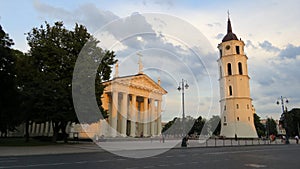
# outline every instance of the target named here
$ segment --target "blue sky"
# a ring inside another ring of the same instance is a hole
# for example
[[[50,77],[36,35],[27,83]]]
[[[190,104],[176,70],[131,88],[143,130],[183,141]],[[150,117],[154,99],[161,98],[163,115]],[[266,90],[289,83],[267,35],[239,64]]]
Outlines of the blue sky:
[[[281,113],[280,107],[275,104],[276,100],[282,95],[289,98],[290,102],[287,108],[300,107],[300,71],[298,67],[300,63],[300,38],[299,34],[300,20],[299,21],[300,11],[298,8],[299,1],[295,0],[285,1],[275,0],[263,1],[259,0],[249,1],[211,1],[207,0],[203,1],[155,0],[134,0],[130,1],[120,0],[109,1],[101,0],[73,1],[61,0],[45,1],[47,0],[20,1],[14,0],[6,1],[2,0],[0,7],[0,23],[5,30],[15,42],[14,48],[24,51],[28,50],[25,33],[29,32],[34,27],[38,27],[45,21],[52,23],[55,21],[63,21],[68,28],[72,28],[76,22],[85,25],[89,31],[93,33],[106,25],[119,18],[127,17],[134,13],[159,13],[179,18],[194,27],[206,37],[201,39],[210,45],[212,53],[217,51],[216,47],[226,32],[227,12],[229,9],[234,33],[245,42],[246,46],[245,50],[249,59],[248,62],[251,90],[251,96],[258,115],[263,118],[268,117],[278,118]],[[211,55],[211,58],[204,58],[205,66],[211,73],[211,77],[212,84],[207,86],[201,84],[209,83],[209,79],[198,77],[200,98],[205,95],[198,104],[206,108],[194,110],[190,107],[196,106],[187,104],[187,109],[193,116],[197,116],[197,111],[203,112],[207,110],[211,110],[212,114],[218,114],[219,110],[218,99],[219,93],[216,69],[217,65],[216,60],[218,56]],[[176,88],[179,76],[173,76],[178,79],[165,81],[165,84],[169,84],[168,88],[170,97],[168,97],[170,104],[175,105],[180,105],[180,96],[178,92],[171,92],[172,88]],[[126,68],[125,63],[125,50],[117,56],[124,61],[123,68],[123,72],[134,74],[134,69]],[[165,120],[168,120],[175,115],[170,112],[179,111],[177,106],[173,106],[177,109],[172,109],[166,108],[166,112]],[[210,102],[209,95],[201,90],[211,88],[213,97],[217,99]],[[177,44],[173,41],[164,37],[168,44],[167,48],[176,47]],[[128,41],[123,46],[127,47],[144,43],[140,38],[139,44]],[[166,60],[164,69],[171,71],[171,62]],[[181,72],[184,77],[194,83],[193,78]],[[151,42],[156,43],[160,43],[162,39],[156,39],[152,37]],[[183,37],[186,32],[179,30],[178,36]],[[145,65],[150,64],[144,56]],[[189,91],[186,92],[187,98],[189,100]],[[183,47],[177,52],[183,52]],[[126,50],[126,52],[133,52],[133,50]],[[149,31],[155,28],[149,27]],[[197,65],[191,67],[196,69]],[[199,44],[194,46],[202,47]],[[122,70],[122,63],[119,68]],[[123,33],[120,29],[118,33]],[[191,100],[196,99],[191,96]],[[134,49],[141,50],[139,47]],[[150,41],[146,43],[150,45]],[[132,54],[127,59],[132,57]]]

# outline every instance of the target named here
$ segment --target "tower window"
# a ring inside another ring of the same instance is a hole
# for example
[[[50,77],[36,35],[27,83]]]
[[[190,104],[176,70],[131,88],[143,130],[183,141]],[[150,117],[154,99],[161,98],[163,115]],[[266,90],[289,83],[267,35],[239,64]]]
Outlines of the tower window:
[[[249,109],[249,104],[247,104],[247,109]]]
[[[222,49],[219,50],[220,54],[220,58],[222,55]]]
[[[238,46],[236,46],[236,54],[240,54],[240,47]]]
[[[232,75],[231,63],[228,63],[227,66],[228,75]]]
[[[229,95],[232,96],[232,86],[229,86]]]
[[[242,63],[240,61],[238,64],[239,74],[242,75],[243,73],[242,67]]]
[[[226,116],[224,116],[224,122],[226,122]]]
[[[248,117],[248,121],[250,121],[250,117]]]
[[[237,117],[237,121],[241,120],[239,118],[239,117]]]
[[[224,112],[226,109],[226,105],[224,105]]]
[[[239,109],[239,104],[236,104],[237,109]]]

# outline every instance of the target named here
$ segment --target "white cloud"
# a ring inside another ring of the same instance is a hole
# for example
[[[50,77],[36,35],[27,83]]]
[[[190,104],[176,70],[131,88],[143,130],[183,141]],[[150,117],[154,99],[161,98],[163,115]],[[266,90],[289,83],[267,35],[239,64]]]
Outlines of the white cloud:
[[[106,24],[114,20],[120,18],[117,16],[109,11],[102,10],[96,7],[94,4],[88,3],[83,4],[78,6],[79,7],[70,11],[69,11],[64,8],[56,7],[49,5],[38,0],[35,0],[33,4],[35,9],[38,11],[42,18],[45,18],[45,20],[51,19],[57,21],[57,20],[61,20],[68,24],[74,25],[74,23],[79,23],[85,25],[89,30],[89,31],[93,32],[100,28]]]
[[[260,47],[269,52],[277,52],[281,50],[277,47],[273,46],[270,42],[265,40],[264,42],[260,43],[259,44]]]

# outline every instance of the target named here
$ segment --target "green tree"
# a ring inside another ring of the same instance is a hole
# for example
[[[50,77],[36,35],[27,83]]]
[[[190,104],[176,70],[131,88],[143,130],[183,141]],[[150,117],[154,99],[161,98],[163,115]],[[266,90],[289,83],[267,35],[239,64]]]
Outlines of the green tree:
[[[180,136],[189,134],[189,132],[193,126],[195,121],[194,117],[188,116],[186,118],[185,116],[184,125],[182,119],[182,118],[175,117],[174,119],[170,121],[163,127],[162,132],[162,133],[175,136]]]
[[[37,90],[38,90],[37,86],[41,83],[38,76],[37,69],[33,64],[33,57],[27,55],[17,50],[13,51],[15,58],[16,56],[16,80],[20,102],[19,109],[20,115],[21,113],[22,122],[25,122],[25,138],[26,142],[29,141],[29,129],[30,121],[39,121],[38,113],[38,109],[36,108],[35,103],[37,103],[39,99]]]
[[[288,119],[287,124],[289,128],[291,136],[293,136],[298,135],[299,137],[300,121],[300,108],[293,108],[293,109],[287,112],[287,117],[288,115],[287,119],[287,121]]]
[[[254,117],[254,123],[257,133],[259,137],[264,136],[265,136],[266,129],[264,125],[261,123],[260,118],[255,112]]]
[[[212,133],[214,135],[220,135],[221,125],[221,120],[219,116],[215,115],[213,115],[212,118],[211,118],[208,120],[206,126],[207,124],[208,133]]]
[[[273,135],[271,134],[277,135],[277,124],[275,120],[271,118],[267,118],[266,125],[266,130],[268,134],[269,135]]]
[[[189,132],[189,134],[197,134],[197,135],[201,134],[201,132],[206,121],[207,120],[203,119],[200,115],[195,121],[193,126]]]
[[[177,120],[179,118],[175,117],[174,119],[165,124],[163,128],[162,129],[162,133],[168,134],[166,132],[168,131]],[[168,135],[170,132],[169,130]]]
[[[64,26],[62,22],[57,22],[52,26],[46,22],[45,25],[41,25],[40,28],[34,28],[28,33],[27,40],[30,47],[29,55],[33,60],[33,65],[36,69],[35,80],[32,84],[37,86],[28,86],[30,91],[35,90],[33,100],[37,100],[34,102],[35,112],[38,119],[34,119],[41,122],[46,121],[52,121],[53,133],[53,141],[56,141],[58,134],[61,129],[65,142],[67,137],[66,127],[69,122],[78,122],[78,120],[74,109],[72,97],[72,77],[75,63],[80,52],[86,43],[90,40],[93,50],[97,55],[93,55],[95,63],[100,63],[96,78],[96,83],[98,83],[109,78],[111,71],[111,65],[115,63],[113,52],[105,51],[96,46],[99,42],[94,39],[83,25],[76,24],[74,30],[67,30]],[[96,84],[97,99],[100,100],[100,95],[103,91],[104,87],[99,84]],[[99,107],[101,107],[101,101],[96,101],[98,102]]]
[[[18,112],[19,101],[16,83],[15,57],[12,52],[11,46],[14,45],[13,40],[9,38],[9,35],[3,30],[0,24],[0,77],[1,81],[0,86],[0,128],[1,136],[7,137],[7,131],[14,131],[16,126],[20,124],[22,120]]]

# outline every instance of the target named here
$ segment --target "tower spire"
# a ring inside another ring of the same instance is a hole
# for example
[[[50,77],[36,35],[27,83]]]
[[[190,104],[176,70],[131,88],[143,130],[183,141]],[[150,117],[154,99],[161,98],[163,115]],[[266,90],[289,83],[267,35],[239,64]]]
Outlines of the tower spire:
[[[227,30],[227,34],[230,33],[232,33],[232,29],[231,25],[230,16],[229,10],[227,11],[228,17],[228,21]]]
[[[222,42],[224,42],[232,40],[238,40],[237,36],[232,32],[232,28],[230,19],[230,15],[229,10],[227,11],[228,17],[227,30],[227,34],[225,36],[222,40]]]

